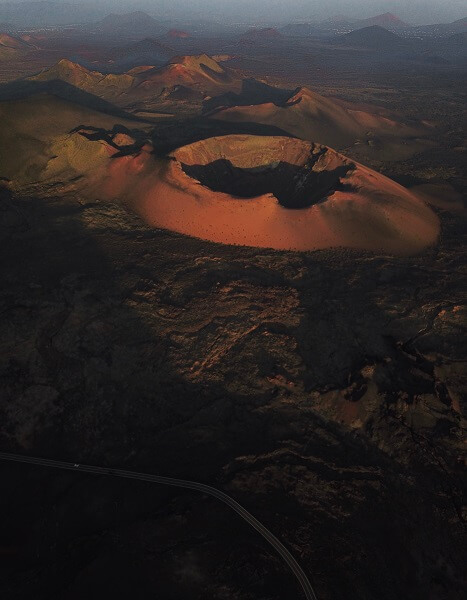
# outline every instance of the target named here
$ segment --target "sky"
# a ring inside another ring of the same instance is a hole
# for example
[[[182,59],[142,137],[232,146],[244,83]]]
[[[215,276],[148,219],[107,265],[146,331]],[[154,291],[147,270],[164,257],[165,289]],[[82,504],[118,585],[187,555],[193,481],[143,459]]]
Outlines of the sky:
[[[168,4],[178,4],[191,9],[206,12],[210,10],[225,11],[229,16],[237,14],[239,19],[246,16],[260,18],[280,19],[286,21],[302,17],[313,20],[321,20],[337,14],[342,14],[357,18],[364,18],[387,12],[392,12],[396,14],[402,19],[416,24],[452,21],[467,16],[467,0],[171,0]]]
[[[224,18],[229,21],[243,22],[247,21],[262,22],[291,22],[299,20],[320,21],[336,14],[342,14],[354,18],[365,18],[384,12],[396,13],[401,19],[413,24],[428,24],[442,22],[450,22],[467,16],[467,0],[93,0],[54,0],[60,3],[66,2],[88,6],[90,11],[97,9],[107,11],[124,12],[139,9],[144,10],[156,17],[173,17]],[[17,3],[25,0],[8,0]],[[0,0],[0,7],[6,1]]]

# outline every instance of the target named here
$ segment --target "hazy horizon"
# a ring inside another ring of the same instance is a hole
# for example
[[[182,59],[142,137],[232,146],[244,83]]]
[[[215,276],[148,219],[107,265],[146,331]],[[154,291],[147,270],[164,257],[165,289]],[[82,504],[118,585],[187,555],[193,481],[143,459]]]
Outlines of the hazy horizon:
[[[290,0],[286,5],[280,0],[215,0],[99,0],[92,2],[85,0],[50,0],[54,3],[61,4],[82,5],[83,9],[89,8],[89,14],[116,12],[130,12],[134,10],[142,10],[157,18],[210,19],[224,18],[229,22],[285,23],[301,20],[320,21],[338,14],[357,19],[362,19],[388,12],[394,13],[403,20],[414,25],[441,23],[448,23],[467,16],[466,0],[451,0],[448,4],[435,0],[412,0],[409,4],[403,0],[328,0],[325,5],[319,0]],[[9,0],[0,2],[0,7],[19,3],[30,2],[32,0]]]

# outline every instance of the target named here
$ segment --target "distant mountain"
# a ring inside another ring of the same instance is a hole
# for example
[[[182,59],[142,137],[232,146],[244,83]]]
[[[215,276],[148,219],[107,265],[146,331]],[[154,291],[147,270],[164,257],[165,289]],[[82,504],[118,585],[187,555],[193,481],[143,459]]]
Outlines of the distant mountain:
[[[383,14],[360,20],[354,19],[344,15],[337,15],[325,20],[320,23],[320,28],[331,30],[351,30],[362,29],[367,27],[376,25],[392,31],[396,31],[404,28],[408,28],[409,26],[394,14],[388,12]]]
[[[467,17],[460,19],[450,24],[450,26],[456,33],[460,33],[467,32]]]
[[[314,26],[309,23],[294,23],[283,26],[280,30],[280,33],[287,36],[295,36],[299,37],[303,36],[303,37],[311,35],[314,33]]]
[[[156,20],[146,13],[139,11],[122,14],[110,14],[96,24],[96,29],[104,33],[122,35],[126,37],[132,37],[154,35],[163,31],[164,29]]]
[[[349,33],[342,35],[338,38],[338,42],[351,46],[375,49],[390,49],[395,48],[404,44],[404,40],[396,34],[378,25],[374,25],[364,28],[355,30]]]
[[[414,26],[405,31],[415,37],[423,36],[424,37],[446,37],[451,36],[457,33],[462,33],[467,31],[467,17],[450,23],[441,23],[423,26]]]
[[[381,14],[373,17],[357,21],[355,25],[361,28],[375,25],[387,28],[388,29],[395,29],[408,27],[408,24],[404,22],[395,15],[389,12],[387,13]]]

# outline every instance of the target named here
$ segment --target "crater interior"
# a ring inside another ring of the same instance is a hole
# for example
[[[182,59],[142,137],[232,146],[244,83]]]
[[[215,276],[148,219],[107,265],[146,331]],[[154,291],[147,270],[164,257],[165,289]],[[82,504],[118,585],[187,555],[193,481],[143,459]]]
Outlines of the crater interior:
[[[190,147],[180,149],[175,155],[183,170],[187,175],[213,191],[227,194],[235,198],[254,198],[272,193],[282,207],[294,209],[304,208],[321,202],[334,192],[340,190],[351,191],[352,187],[341,180],[356,167],[349,161],[336,161],[337,154],[328,148],[290,139],[291,144],[281,138],[245,138],[241,144],[233,144],[229,136],[201,142]],[[243,147],[247,156],[240,155],[238,150]],[[331,158],[334,164],[328,164]]]

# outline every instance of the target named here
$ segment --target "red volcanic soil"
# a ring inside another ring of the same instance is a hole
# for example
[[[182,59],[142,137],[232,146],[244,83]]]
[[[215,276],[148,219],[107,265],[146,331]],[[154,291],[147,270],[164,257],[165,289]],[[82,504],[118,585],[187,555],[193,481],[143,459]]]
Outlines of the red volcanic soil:
[[[190,34],[184,31],[179,30],[175,29],[173,29],[168,32],[167,37],[174,39],[185,39],[191,37]]]
[[[122,198],[151,225],[215,242],[288,250],[314,250],[335,247],[357,248],[403,255],[416,253],[436,242],[439,232],[439,223],[435,214],[416,196],[395,182],[325,147],[292,138],[231,135],[200,141],[176,150],[168,163],[155,160],[148,149],[136,157],[127,156],[112,159],[99,192],[109,199]]]

